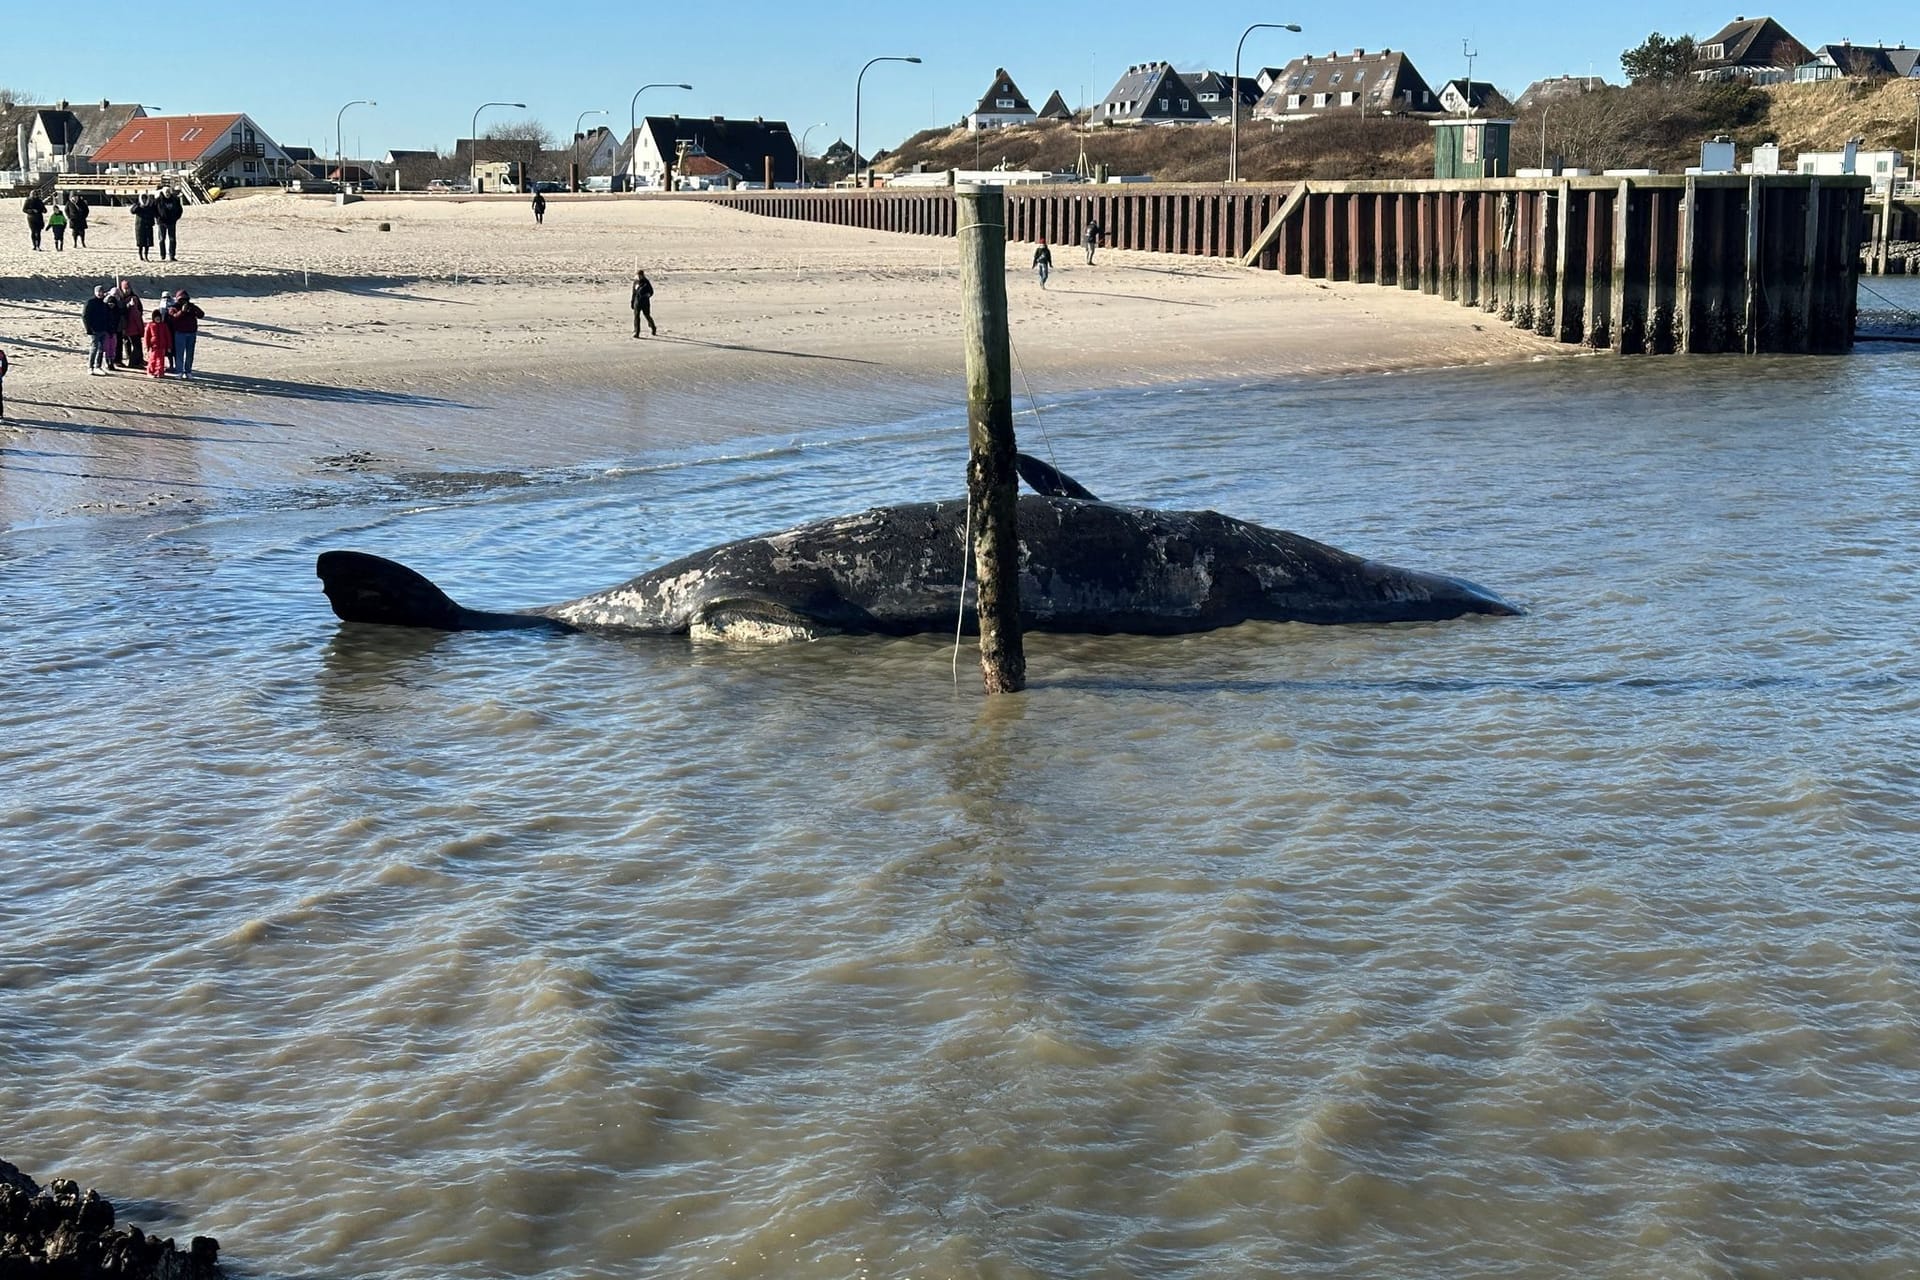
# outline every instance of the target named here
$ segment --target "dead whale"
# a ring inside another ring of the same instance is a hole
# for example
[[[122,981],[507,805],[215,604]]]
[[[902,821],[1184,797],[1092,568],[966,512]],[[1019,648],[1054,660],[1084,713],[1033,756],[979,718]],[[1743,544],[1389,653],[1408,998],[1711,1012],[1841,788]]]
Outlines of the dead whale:
[[[558,604],[517,612],[474,610],[458,604],[425,577],[393,561],[357,551],[327,551],[318,557],[317,572],[336,615],[344,621],[464,631],[536,628],[757,641],[804,640],[831,634],[903,635],[974,627],[972,591],[963,585],[964,499],[882,507],[731,542],[683,557],[614,587]],[[1466,579],[1383,564],[1300,536],[1210,512],[1160,511],[1080,498],[1028,494],[1018,500],[1022,622],[1027,630],[1077,633],[1171,635],[1205,631],[1257,620],[1333,624],[1434,621],[1474,614],[1512,616],[1524,611]]]

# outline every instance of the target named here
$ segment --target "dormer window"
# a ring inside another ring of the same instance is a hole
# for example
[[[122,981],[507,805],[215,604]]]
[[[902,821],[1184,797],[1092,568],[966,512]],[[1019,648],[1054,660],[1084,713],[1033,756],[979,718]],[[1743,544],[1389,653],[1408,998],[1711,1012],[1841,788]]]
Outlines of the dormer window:
[[[1016,106],[1016,101],[1011,98],[1000,98],[995,100],[997,109],[1009,110]]]
[[[1722,42],[1703,46],[1699,49],[1699,55],[1702,61],[1719,61],[1725,58],[1725,46]]]

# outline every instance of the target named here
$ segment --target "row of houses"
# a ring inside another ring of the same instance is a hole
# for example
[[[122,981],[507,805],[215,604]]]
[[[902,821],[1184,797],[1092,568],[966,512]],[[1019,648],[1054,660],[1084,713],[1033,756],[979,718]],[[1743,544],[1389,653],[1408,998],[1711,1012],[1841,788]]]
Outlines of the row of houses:
[[[1605,87],[1602,77],[1562,76],[1534,82],[1511,104],[1488,82],[1451,78],[1435,90],[1404,51],[1358,49],[1348,54],[1302,55],[1282,67],[1262,67],[1239,78],[1214,70],[1180,71],[1164,60],[1131,64],[1089,114],[1092,124],[1197,124],[1230,119],[1236,110],[1261,120],[1289,121],[1342,110],[1367,114],[1467,114],[1527,107]],[[1920,51],[1898,46],[1865,46],[1842,42],[1810,50],[1770,17],[1739,17],[1695,48],[1694,76],[1701,79],[1742,79],[1757,82],[1920,76]],[[965,123],[972,131],[1074,117],[1056,90],[1043,110],[1036,113],[1004,67]]]

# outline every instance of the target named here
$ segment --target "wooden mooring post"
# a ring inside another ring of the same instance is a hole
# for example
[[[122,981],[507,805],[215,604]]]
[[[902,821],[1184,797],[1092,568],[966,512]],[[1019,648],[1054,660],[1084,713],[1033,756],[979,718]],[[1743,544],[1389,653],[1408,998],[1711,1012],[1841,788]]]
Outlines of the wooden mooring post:
[[[983,683],[988,694],[1021,691],[1025,686],[1025,661],[1020,616],[1016,451],[1013,423],[1006,278],[1006,200],[998,186],[964,186],[956,188],[956,224],[960,246],[968,393],[969,454],[966,491],[972,516],[978,625]]]

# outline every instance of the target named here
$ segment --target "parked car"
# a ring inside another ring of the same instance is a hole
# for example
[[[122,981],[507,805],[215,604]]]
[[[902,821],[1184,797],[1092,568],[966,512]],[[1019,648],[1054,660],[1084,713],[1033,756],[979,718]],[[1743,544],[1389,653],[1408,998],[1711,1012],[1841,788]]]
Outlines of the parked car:
[[[431,193],[451,193],[455,188],[450,181],[443,179],[433,179],[428,182],[426,190]]]
[[[533,191],[543,193],[559,193],[565,190],[564,184],[556,181],[540,181],[533,184]]]

